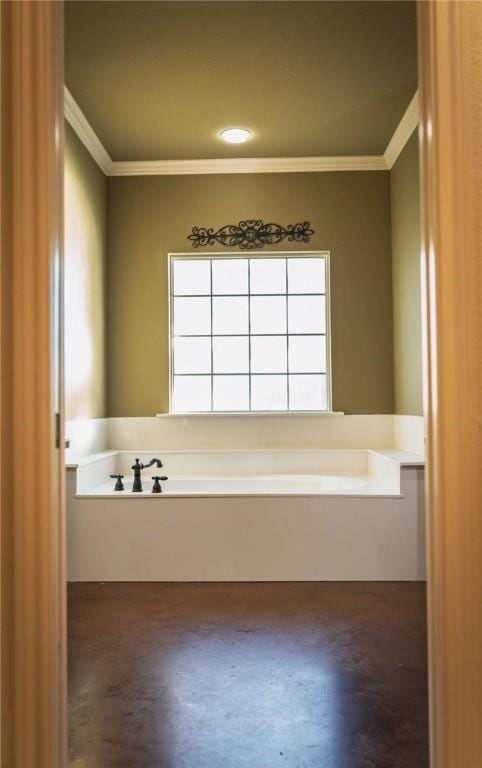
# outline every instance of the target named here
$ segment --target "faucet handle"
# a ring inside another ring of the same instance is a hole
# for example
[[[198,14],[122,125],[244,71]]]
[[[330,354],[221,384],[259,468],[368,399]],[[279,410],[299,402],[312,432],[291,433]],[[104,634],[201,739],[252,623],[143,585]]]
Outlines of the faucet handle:
[[[151,478],[155,481],[154,482],[152,489],[152,493],[162,493],[162,488],[160,484],[160,481],[164,481],[168,479],[168,477],[166,476],[154,476]]]
[[[116,479],[116,483],[114,489],[114,491],[122,491],[124,490],[124,486],[122,482],[123,477],[125,476],[122,474],[112,474],[109,476],[113,479]]]

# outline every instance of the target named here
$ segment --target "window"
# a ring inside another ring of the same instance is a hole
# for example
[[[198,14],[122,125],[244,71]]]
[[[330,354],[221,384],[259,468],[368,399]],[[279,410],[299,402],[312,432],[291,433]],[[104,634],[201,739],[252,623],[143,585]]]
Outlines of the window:
[[[176,413],[270,411],[325,411],[330,408],[328,295],[328,253],[247,257],[229,254],[211,257],[170,256],[171,411]]]

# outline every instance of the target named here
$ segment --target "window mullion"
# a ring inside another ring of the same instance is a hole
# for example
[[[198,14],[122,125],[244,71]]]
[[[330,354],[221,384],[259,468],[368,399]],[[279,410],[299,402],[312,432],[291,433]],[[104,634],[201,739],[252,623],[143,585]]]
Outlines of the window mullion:
[[[298,410],[305,402],[311,404],[313,410],[320,410],[326,399],[325,411],[330,403],[331,372],[329,362],[329,305],[327,299],[329,285],[326,279],[327,257],[320,254],[325,276],[324,290],[319,269],[309,262],[293,265],[299,255],[284,254],[272,255],[279,264],[268,267],[258,263],[256,258],[243,256],[246,266],[233,269],[216,264],[216,258],[225,258],[222,254],[196,260],[209,262],[209,271],[194,264],[194,277],[184,269],[179,279],[174,275],[176,259],[170,260],[170,334],[171,402],[174,395],[174,376],[179,375],[179,412],[189,405],[189,382],[183,376],[192,376],[192,402],[214,413],[214,343],[216,339],[217,360],[222,375],[243,377],[229,385],[229,379],[217,379],[216,407],[229,403],[229,407],[246,404],[246,384],[241,368],[245,370],[246,352],[248,359],[248,411],[265,406]],[[283,270],[285,274],[285,331],[281,332],[283,297],[282,286]],[[325,331],[318,330],[320,303],[324,304]],[[217,333],[214,335],[214,298],[223,300],[217,306]],[[320,365],[316,365],[314,356],[318,354],[318,343],[324,344],[325,358],[320,350]],[[285,375],[285,401],[281,378],[268,382],[267,377]],[[227,292],[213,295],[215,278],[217,288]],[[174,333],[175,314],[179,319],[177,328],[181,333]],[[173,345],[178,336],[180,340],[178,355]],[[228,341],[230,336],[240,337],[235,345]],[[229,292],[245,289],[247,278],[247,294]],[[284,350],[287,356],[283,367],[281,356]],[[206,377],[208,361],[210,355],[210,375]],[[263,337],[275,337],[270,345]],[[266,293],[252,293],[255,288]],[[271,293],[278,288],[282,293]],[[184,288],[186,293],[176,294]],[[304,293],[313,288],[316,292]],[[180,373],[175,374],[177,364]],[[226,259],[238,257],[227,255]],[[319,385],[321,398],[319,407]],[[245,320],[246,303],[248,312]]]

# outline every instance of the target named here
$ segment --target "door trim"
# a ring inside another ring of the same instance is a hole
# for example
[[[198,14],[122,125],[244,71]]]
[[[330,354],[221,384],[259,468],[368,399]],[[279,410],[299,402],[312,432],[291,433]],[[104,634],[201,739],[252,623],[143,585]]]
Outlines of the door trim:
[[[425,406],[427,433],[426,491],[427,497],[429,674],[431,768],[477,768],[482,758],[482,315],[482,56],[482,4],[477,2],[450,2],[440,0],[418,4],[419,36],[422,233],[425,339]]]
[[[2,92],[1,99],[1,289],[0,362],[2,395],[0,403],[1,439],[2,629],[2,768],[62,768],[66,767],[65,731],[66,709],[66,629],[64,547],[63,452],[56,441],[55,413],[62,413],[60,316],[63,225],[63,3],[20,1],[0,3]]]

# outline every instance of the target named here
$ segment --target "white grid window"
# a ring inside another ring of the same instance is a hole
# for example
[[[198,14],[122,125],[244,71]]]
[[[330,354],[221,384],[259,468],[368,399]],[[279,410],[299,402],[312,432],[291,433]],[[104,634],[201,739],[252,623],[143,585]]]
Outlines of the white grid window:
[[[170,257],[171,411],[175,413],[269,411],[325,411],[330,409],[329,345],[327,253],[312,255],[254,256],[227,255],[212,257],[196,257],[174,256]]]

